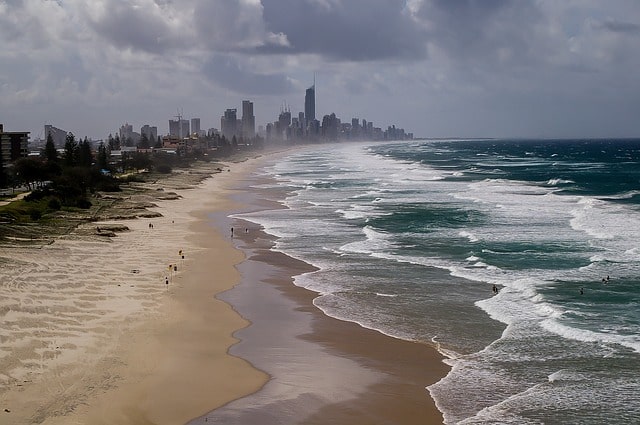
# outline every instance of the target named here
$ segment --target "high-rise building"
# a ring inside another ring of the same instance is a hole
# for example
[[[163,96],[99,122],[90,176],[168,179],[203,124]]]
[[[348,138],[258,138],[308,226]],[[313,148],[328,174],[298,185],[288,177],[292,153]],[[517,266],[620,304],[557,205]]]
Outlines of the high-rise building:
[[[315,110],[315,81],[314,85],[306,90],[305,97],[305,118],[307,123],[309,123],[316,119]]]
[[[231,140],[233,136],[237,135],[237,109],[227,109],[224,114],[221,118],[221,131],[223,135],[226,139]]]
[[[359,120],[358,118],[352,118],[351,130],[351,134],[352,138],[356,138],[360,137],[360,132],[361,134]]]
[[[152,146],[156,143],[158,134],[157,132],[157,128],[158,127],[154,126],[145,125],[141,127],[140,133],[141,135],[145,135]]]
[[[44,125],[44,135],[45,141],[50,134],[54,144],[56,148],[60,148],[64,147],[66,141],[66,137],[68,133],[67,131],[57,128],[51,125]]]
[[[178,120],[169,120],[169,135],[179,137],[181,138],[186,137],[190,134],[190,129],[189,120],[180,119]]]
[[[246,138],[253,138],[255,135],[255,118],[253,108],[253,103],[247,100],[243,100],[242,103],[242,136]]]
[[[180,134],[179,136],[183,138],[189,136],[190,134],[190,125],[189,120],[184,119],[180,119]]]
[[[133,129],[132,125],[126,123],[120,127],[119,132],[119,137],[121,141],[121,142],[124,146],[125,142],[129,139],[133,142]]]
[[[28,152],[29,132],[4,132],[2,123],[0,125],[0,150],[1,156],[0,167],[3,171],[13,162],[19,158],[28,156]],[[0,176],[5,174],[0,172]]]
[[[192,118],[191,121],[191,133],[194,133],[198,135],[199,136],[201,135],[200,120],[200,118]]]
[[[178,120],[171,120],[170,118],[169,123],[169,135],[172,136],[179,136],[180,131],[179,122]]]
[[[283,139],[287,139],[289,127],[290,127],[292,122],[292,118],[290,110],[286,106],[279,115],[277,124],[277,128],[278,136]]]

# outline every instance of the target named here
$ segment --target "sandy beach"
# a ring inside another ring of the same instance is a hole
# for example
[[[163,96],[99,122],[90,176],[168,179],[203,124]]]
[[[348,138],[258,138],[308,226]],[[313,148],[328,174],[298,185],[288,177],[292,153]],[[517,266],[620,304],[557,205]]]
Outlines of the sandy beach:
[[[224,302],[216,300],[214,295],[231,287],[239,281],[239,274],[234,266],[243,259],[242,253],[234,249],[228,238],[218,234],[209,224],[206,215],[217,208],[230,208],[225,202],[225,185],[251,167],[249,162],[231,165],[234,171],[216,174],[195,188],[174,188],[180,199],[155,202],[162,217],[87,224],[49,245],[3,248],[0,252],[3,270],[0,307],[0,424],[179,424],[260,387],[268,379],[265,374],[253,368],[245,361],[227,354],[228,347],[237,341],[230,334],[248,324]],[[95,229],[126,225],[130,229],[111,238],[97,235]]]
[[[310,265],[269,250],[274,240],[263,232],[242,221],[228,218],[229,213],[273,207],[252,185],[258,183],[250,173],[264,161],[264,157],[230,165],[230,172],[224,171],[191,188],[178,185],[172,188],[180,198],[154,202],[160,217],[87,224],[50,244],[34,247],[0,248],[3,275],[0,285],[0,424],[195,424],[204,423],[283,424],[287,423],[380,424],[442,423],[442,417],[424,388],[447,374],[439,354],[430,346],[394,339],[351,323],[330,319],[313,306],[314,293],[292,285],[292,276],[313,270]],[[94,227],[125,226],[130,228],[109,239],[95,234]],[[239,229],[231,239],[229,225]]]
[[[228,224],[241,230],[234,239],[238,247],[244,251],[247,259],[237,266],[241,273],[241,283],[219,297],[231,304],[244,317],[251,321],[252,325],[235,333],[241,342],[231,348],[231,353],[249,360],[253,365],[269,374],[270,379],[261,390],[190,422],[191,425],[210,423],[229,424],[438,424],[444,421],[425,387],[437,381],[449,371],[440,354],[431,346],[392,338],[354,323],[341,321],[327,316],[312,304],[317,294],[294,285],[293,276],[315,270],[310,265],[271,249],[275,239],[251,223],[236,219]],[[269,181],[249,175],[247,180],[237,179],[232,196],[241,212],[282,207],[272,199],[280,199],[284,194]]]

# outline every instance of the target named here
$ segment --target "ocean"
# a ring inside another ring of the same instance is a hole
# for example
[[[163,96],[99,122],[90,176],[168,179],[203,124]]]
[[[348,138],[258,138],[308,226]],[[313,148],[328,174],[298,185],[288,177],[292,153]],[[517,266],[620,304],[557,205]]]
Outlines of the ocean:
[[[247,213],[238,216],[258,224],[278,238],[275,249],[316,266],[320,270],[296,277],[295,284],[319,293],[314,304],[329,316],[355,322],[397,338],[434,343],[452,368],[446,377],[425,389],[425,397],[432,396],[448,424],[566,424],[639,423],[640,414],[640,140],[417,140],[408,142],[344,143],[313,146],[296,150],[261,170],[288,194],[283,201],[287,208]]]

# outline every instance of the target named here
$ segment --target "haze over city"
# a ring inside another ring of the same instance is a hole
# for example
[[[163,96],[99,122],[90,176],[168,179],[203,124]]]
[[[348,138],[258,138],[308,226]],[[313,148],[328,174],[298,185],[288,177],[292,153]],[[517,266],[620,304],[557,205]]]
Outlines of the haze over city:
[[[257,126],[274,121],[285,103],[294,112],[304,110],[304,90],[316,81],[316,116],[334,113],[345,121],[362,117],[384,127],[393,123],[420,137],[630,137],[639,135],[640,81],[637,76],[640,63],[640,3],[633,1],[546,1],[528,2],[457,0],[453,1],[423,0],[189,0],[181,1],[141,0],[110,2],[12,0],[0,2],[0,119],[8,131],[30,131],[32,139],[42,135],[44,124],[52,124],[81,136],[102,139],[128,121],[137,128],[145,124],[156,125],[163,134],[179,108],[186,117],[201,117],[203,128],[220,127],[220,117],[227,108],[240,108],[243,99],[253,101]]]

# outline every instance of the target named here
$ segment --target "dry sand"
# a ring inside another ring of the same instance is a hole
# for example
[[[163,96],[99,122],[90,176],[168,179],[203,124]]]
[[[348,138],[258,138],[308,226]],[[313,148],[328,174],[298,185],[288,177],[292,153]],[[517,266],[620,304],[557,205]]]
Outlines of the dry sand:
[[[233,173],[220,173],[193,189],[178,190],[183,199],[160,201],[155,209],[164,216],[151,219],[120,220],[114,223],[101,222],[83,226],[68,236],[41,247],[21,247],[0,248],[0,259],[2,266],[0,309],[0,424],[179,424],[260,387],[268,377],[243,360],[227,355],[227,349],[236,341],[231,336],[233,331],[249,324],[226,304],[213,298],[215,294],[231,287],[239,281],[239,274],[234,266],[244,258],[225,237],[217,234],[206,218],[207,212],[226,207],[224,186],[250,168],[252,161],[232,165]],[[124,224],[131,230],[110,238],[96,235],[93,227],[105,227]],[[177,272],[169,272],[169,264],[177,266]]]
[[[234,239],[246,253],[234,248],[228,233],[229,212],[274,206],[259,196],[243,196],[257,180],[249,174],[265,157],[231,165],[232,172],[219,173],[196,188],[176,190],[182,199],[156,202],[162,217],[95,223],[53,243],[36,248],[0,248],[2,271],[0,307],[0,424],[182,424],[186,423],[255,424],[384,424],[442,423],[442,418],[424,388],[447,373],[438,353],[431,347],[390,338],[353,324],[326,317],[312,305],[314,294],[292,284],[292,276],[310,270],[309,265],[269,250],[273,239],[255,229]],[[131,229],[111,239],[96,235],[93,226],[126,225]],[[169,264],[178,266],[178,272],[169,272]]]

